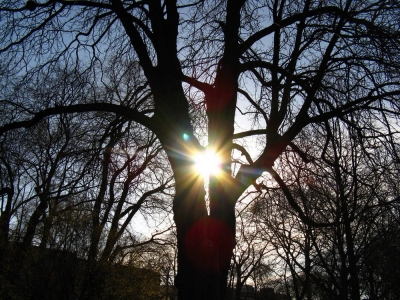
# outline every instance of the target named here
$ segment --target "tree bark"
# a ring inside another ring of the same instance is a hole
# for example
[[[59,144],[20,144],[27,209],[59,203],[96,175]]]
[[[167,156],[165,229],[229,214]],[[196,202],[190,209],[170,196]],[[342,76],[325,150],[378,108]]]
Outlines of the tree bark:
[[[225,184],[229,183],[230,173],[230,167],[224,171],[223,182],[217,178],[211,178],[210,183],[210,214],[208,216],[205,199],[204,180],[200,175],[195,173],[193,167],[193,155],[202,149],[193,133],[193,129],[190,123],[188,103],[182,88],[180,73],[170,72],[179,68],[171,61],[164,66],[159,63],[157,75],[163,77],[155,81],[153,88],[156,110],[153,120],[156,124],[158,137],[166,152],[174,173],[175,183],[175,195],[173,203],[174,220],[177,228],[178,260],[178,272],[175,282],[178,289],[178,299],[183,300],[187,299],[202,300],[224,299],[229,264],[234,246],[235,220],[234,208],[236,199],[232,199],[231,186]],[[228,134],[229,139],[216,137],[217,141],[224,141],[219,148],[224,147],[226,159],[229,153],[229,160],[225,159],[227,167],[230,163],[230,155],[232,133]]]
[[[209,187],[210,205],[210,215],[208,216],[205,200],[204,179],[193,172],[193,163],[192,158],[195,152],[202,149],[195,135],[189,116],[189,106],[182,87],[183,73],[177,54],[177,41],[179,18],[176,1],[165,1],[166,15],[159,1],[149,1],[149,17],[152,27],[152,44],[157,56],[157,66],[153,66],[144,43],[120,1],[112,1],[114,10],[120,19],[138,55],[140,63],[149,82],[155,105],[155,111],[151,120],[152,126],[166,153],[174,173],[175,185],[175,196],[173,202],[174,219],[177,231],[178,261],[178,272],[176,280],[179,300],[191,299],[218,300],[224,298],[229,265],[235,243],[235,203],[240,193],[233,183],[230,166],[235,112],[239,61],[238,38],[240,22],[240,10],[245,1],[228,1],[227,10],[225,40],[226,45],[223,57],[215,79],[215,83],[206,94],[207,112],[209,120],[209,146],[218,152],[223,162],[223,176],[211,178]]]
[[[4,246],[8,244],[9,234],[9,230],[11,215],[11,206],[14,193],[13,189],[9,188],[2,188],[4,189],[0,190],[0,195],[4,195],[7,194],[7,198],[5,207],[3,211],[1,211],[0,218],[0,250],[4,244]]]
[[[32,214],[28,222],[27,227],[22,243],[22,248],[24,252],[28,249],[31,244],[35,234],[37,226],[40,222],[40,217],[44,215],[47,208],[49,199],[48,198],[47,193],[39,192],[38,193],[39,201],[39,205],[37,206],[35,210]]]

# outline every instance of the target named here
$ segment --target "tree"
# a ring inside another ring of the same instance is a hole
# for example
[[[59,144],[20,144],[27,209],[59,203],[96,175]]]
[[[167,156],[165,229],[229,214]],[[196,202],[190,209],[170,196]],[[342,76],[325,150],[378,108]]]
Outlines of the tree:
[[[392,278],[398,278],[396,272],[386,265],[384,261],[391,261],[394,267],[398,262],[392,251],[397,248],[398,217],[397,210],[399,200],[398,195],[397,171],[399,164],[381,144],[364,143],[363,139],[352,138],[352,128],[337,122],[325,122],[329,132],[329,139],[320,139],[326,143],[324,156],[314,157],[307,168],[302,168],[303,162],[293,159],[281,160],[281,167],[286,169],[286,185],[280,190],[272,189],[262,197],[255,200],[251,207],[258,221],[259,229],[267,242],[275,246],[277,256],[281,258],[282,270],[288,270],[289,276],[288,285],[293,295],[298,299],[360,299],[361,295],[375,299],[382,296],[395,298],[395,288],[390,286],[389,280],[384,281],[389,285],[383,286],[380,277],[379,265],[384,266]],[[304,223],[293,213],[287,214],[292,208],[278,200],[284,196],[282,190],[289,191],[309,217],[322,223],[334,219],[336,224],[328,227],[314,228]],[[309,141],[311,147],[318,147],[319,134],[316,130]],[[386,241],[386,249],[374,248],[390,235],[393,241]],[[371,266],[371,255],[379,255],[382,259]],[[358,151],[362,146],[367,152]]]
[[[263,189],[257,179],[267,171],[283,190],[286,198],[304,223],[314,226],[328,226],[330,222],[319,222],[308,217],[285,186],[284,180],[274,166],[282,154],[290,150],[307,161],[307,149],[300,148],[302,137],[310,126],[334,119],[349,124],[366,140],[381,140],[395,156],[398,117],[399,75],[399,1],[270,1],[231,0],[223,1],[133,1],[129,0],[87,1],[50,0],[46,1],[3,1],[1,5],[2,22],[1,53],[4,86],[13,75],[29,76],[56,63],[75,64],[78,72],[92,70],[108,57],[115,56],[136,63],[145,78],[151,95],[137,102],[107,100],[41,104],[27,110],[23,104],[11,103],[5,111],[10,117],[3,121],[0,134],[23,127],[28,128],[51,115],[95,111],[114,113],[147,128],[156,135],[168,158],[175,181],[173,212],[177,231],[178,273],[176,280],[180,299],[224,299],[230,258],[235,244],[235,204],[244,191],[252,186]],[[210,177],[208,188],[209,212],[206,204],[203,178],[193,172],[192,153],[202,150],[206,136],[208,140],[207,148],[217,152],[221,159],[221,173]],[[234,125],[241,114],[248,115],[250,122],[243,129]],[[207,118],[207,128],[198,123],[202,118]],[[257,148],[248,143],[254,136]],[[244,161],[236,158],[239,153],[245,157]],[[326,127],[320,126],[328,134]]]
[[[400,262],[397,255],[400,248],[399,237],[399,223],[398,225],[399,216],[397,215],[393,216],[392,213],[388,212],[389,220],[387,228],[383,228],[375,233],[375,234],[368,242],[365,253],[363,257],[364,261],[362,265],[363,267],[360,273],[361,283],[364,293],[368,295],[370,299],[397,299],[400,294],[400,290],[397,283],[400,278]]]
[[[174,279],[176,275],[177,265],[176,267],[177,259],[176,236],[175,230],[169,230],[169,233],[165,235],[163,232],[158,233],[164,237],[161,238],[148,240],[144,242],[139,246],[132,249],[127,255],[126,259],[134,265],[143,268],[156,271],[161,278],[161,289],[162,299],[176,299],[176,288],[174,288]]]
[[[16,267],[16,260],[12,253],[21,246],[22,250],[18,262],[26,269],[28,274],[34,274],[36,256],[50,259],[47,248],[60,251],[66,251],[85,260],[87,267],[79,272],[87,275],[78,278],[91,279],[82,282],[81,289],[70,292],[78,295],[95,298],[101,287],[100,282],[104,279],[103,272],[106,268],[112,268],[117,259],[131,248],[136,247],[138,242],[133,231],[129,227],[131,220],[138,214],[148,212],[148,217],[156,214],[159,218],[168,214],[170,210],[169,195],[171,187],[171,176],[165,166],[160,147],[153,134],[140,127],[131,128],[131,123],[119,116],[95,113],[88,115],[57,115],[43,120],[33,128],[11,132],[4,137],[1,156],[2,185],[13,187],[11,195],[3,196],[2,215],[4,227],[3,243],[1,249],[4,253],[1,271],[2,281],[1,289],[10,278],[11,286],[18,284],[18,276],[8,276],[7,271]],[[76,73],[56,68],[53,73],[40,75],[45,83],[50,78],[55,80],[37,87],[29,81],[20,86],[18,92],[6,96],[16,102],[34,104],[29,102],[32,96],[39,103],[50,100],[60,102],[75,99],[76,93],[84,93],[91,79],[86,76],[76,77]],[[98,88],[97,97],[112,97],[111,93]],[[45,283],[51,281],[51,273],[43,272],[41,281]],[[103,79],[119,77],[109,72],[117,70],[110,69],[103,74]],[[32,246],[39,246],[41,253],[31,252]],[[55,79],[62,80],[62,84],[56,83]],[[122,89],[123,85],[118,80],[118,85]],[[77,266],[73,266],[77,274]]]
[[[254,213],[250,213],[246,210],[247,206],[243,205],[245,209],[238,211],[237,222],[236,246],[235,248],[228,280],[228,285],[231,289],[232,293],[232,299],[241,299],[242,288],[246,285],[251,285],[254,289],[256,298],[262,288],[267,288],[267,284],[268,278],[271,273],[273,263],[269,260],[272,249],[266,238],[259,234],[264,232],[258,228],[257,224],[252,217]]]

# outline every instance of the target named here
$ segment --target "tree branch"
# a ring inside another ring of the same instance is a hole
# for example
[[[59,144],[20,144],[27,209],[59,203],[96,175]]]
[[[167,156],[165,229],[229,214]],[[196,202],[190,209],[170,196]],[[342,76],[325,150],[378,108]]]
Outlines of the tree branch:
[[[99,111],[115,113],[125,117],[138,123],[144,126],[153,131],[157,131],[151,119],[139,112],[130,108],[114,104],[106,103],[92,103],[90,104],[81,104],[65,106],[58,106],[46,109],[35,113],[31,119],[24,121],[12,122],[4,125],[0,127],[0,136],[9,131],[20,128],[29,128],[35,125],[45,118],[54,115],[83,112]]]

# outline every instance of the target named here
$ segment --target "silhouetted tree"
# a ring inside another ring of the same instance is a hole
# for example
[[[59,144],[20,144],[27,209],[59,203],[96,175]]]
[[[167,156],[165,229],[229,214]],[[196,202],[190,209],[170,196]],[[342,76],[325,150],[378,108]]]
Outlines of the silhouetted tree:
[[[303,167],[304,162],[294,159],[282,160],[282,168],[286,169],[285,175],[287,184],[282,183],[280,190],[271,188],[265,196],[255,199],[251,207],[267,244],[272,244],[276,250],[276,256],[280,257],[282,270],[287,270],[289,280],[287,282],[292,294],[297,299],[317,299],[321,297],[329,299],[360,299],[361,295],[367,295],[372,298],[383,297],[378,265],[385,265],[386,259],[396,265],[397,260],[392,251],[397,248],[396,233],[399,228],[397,206],[399,205],[397,175],[399,164],[382,145],[364,143],[363,139],[352,138],[352,129],[337,122],[325,122],[329,133],[327,139],[320,139],[317,132],[309,139],[310,147],[322,147],[318,141],[325,141],[324,153],[322,157],[313,157],[307,169]],[[284,193],[289,193],[294,201],[298,203],[309,217],[322,223],[332,222],[333,226],[316,228],[302,222],[294,213],[288,204],[284,205],[280,199],[284,197]],[[387,251],[376,247],[386,236],[392,236],[393,240],[387,243]],[[382,258],[381,262],[371,265],[371,256],[379,254]],[[387,265],[387,271],[391,273],[390,277],[399,278]],[[364,148],[365,152],[358,150]]]
[[[99,114],[95,113],[88,115],[61,114],[44,119],[28,130],[8,132],[3,138],[1,157],[2,184],[8,192],[3,194],[2,219],[4,226],[2,232],[2,286],[10,277],[12,282],[18,283],[18,276],[8,276],[9,269],[27,268],[27,274],[35,274],[37,259],[32,251],[32,245],[39,246],[42,259],[47,258],[47,248],[70,252],[85,260],[87,267],[78,271],[84,279],[78,293],[88,298],[96,298],[102,286],[104,266],[110,267],[127,249],[135,247],[138,241],[129,225],[134,217],[142,212],[148,215],[166,216],[170,210],[171,176],[165,166],[165,160],[162,156],[161,148],[153,134],[142,127],[131,128],[132,123],[116,115]],[[90,78],[56,68],[52,74],[38,74],[43,80],[51,78],[55,81],[37,87],[30,81],[20,85],[16,93],[6,95],[15,102],[24,102],[28,105],[37,105],[31,99],[40,102],[77,100],[89,85]],[[116,75],[111,68],[103,77],[103,81],[110,79],[110,85],[116,82]],[[21,250],[19,260],[7,260],[15,247]],[[111,97],[112,93],[105,91],[99,87],[97,97]],[[42,272],[43,282],[49,282],[53,272]],[[1,295],[5,297],[12,294],[9,290]],[[123,83],[118,81],[119,88],[123,88]],[[55,80],[61,80],[62,84],[57,84]],[[131,101],[135,95],[130,94]]]
[[[140,101],[131,101],[123,89],[118,98],[97,99],[95,88],[84,95],[91,100],[60,102],[53,101],[31,104],[3,100],[2,111],[8,116],[1,121],[0,135],[19,128],[29,128],[51,115],[94,111],[112,113],[145,127],[156,135],[168,158],[175,181],[173,212],[177,231],[178,263],[177,285],[180,299],[224,299],[229,264],[235,244],[235,205],[240,196],[251,186],[262,189],[257,179],[267,171],[282,189],[288,202],[304,223],[314,226],[327,226],[336,220],[314,220],[305,212],[287,188],[279,166],[279,160],[288,150],[307,161],[307,149],[301,147],[301,140],[311,126],[334,120],[348,124],[366,141],[383,143],[391,154],[395,156],[399,106],[399,1],[267,1],[236,0],[216,1],[131,0],[85,1],[50,0],[46,1],[2,1],[1,6],[2,29],[1,34],[2,85],[6,87],[14,75],[22,75],[26,79],[56,63],[76,67],[77,73],[94,72],[110,56],[133,62],[138,74],[143,75],[151,97],[140,97]],[[222,162],[221,175],[211,176],[208,187],[209,212],[205,201],[204,180],[193,172],[192,153],[203,150],[207,136],[207,147],[218,153]],[[241,123],[240,115],[249,116],[249,124]],[[329,136],[328,126],[318,126]],[[326,149],[322,147],[319,155],[323,156]],[[207,119],[207,128],[200,122]],[[256,145],[249,143],[253,137]],[[133,89],[140,92],[140,85]],[[103,78],[97,75],[97,83]],[[238,159],[239,153],[246,159]]]

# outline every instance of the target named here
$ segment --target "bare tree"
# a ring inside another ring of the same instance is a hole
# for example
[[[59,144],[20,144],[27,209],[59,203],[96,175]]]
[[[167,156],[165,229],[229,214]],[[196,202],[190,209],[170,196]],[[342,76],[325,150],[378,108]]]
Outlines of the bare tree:
[[[168,158],[175,179],[175,194],[173,202],[174,218],[177,230],[178,260],[178,274],[176,280],[180,299],[224,299],[229,263],[235,244],[235,204],[244,191],[253,185],[261,189],[257,180],[264,172],[269,172],[283,190],[288,201],[303,222],[315,226],[331,225],[310,218],[296,201],[274,165],[286,151],[291,150],[307,161],[307,149],[301,149],[301,138],[310,126],[336,119],[349,124],[366,140],[383,142],[394,153],[398,118],[399,74],[399,3],[395,1],[255,1],[247,0],[207,1],[133,1],[129,0],[93,1],[50,0],[46,1],[3,1],[1,5],[2,22],[1,59],[7,67],[1,70],[7,77],[23,73],[28,76],[57,62],[70,65],[78,62],[80,72],[90,70],[110,56],[124,57],[128,61],[135,61],[151,93],[151,98],[136,103],[112,100],[100,101],[94,98],[89,102],[39,105],[28,111],[23,104],[12,103],[13,116],[2,123],[0,134],[19,128],[32,126],[50,115],[94,111],[114,113],[139,124],[156,134]],[[222,162],[221,174],[211,177],[208,189],[209,213],[206,204],[203,178],[194,174],[192,156],[194,151],[202,151],[204,129],[208,139],[208,148],[218,153]],[[234,127],[240,114],[249,116],[250,126]],[[244,160],[232,160],[233,148],[244,156]],[[207,118],[207,128],[197,127],[200,118]],[[246,143],[252,136],[257,142],[256,148]]]
[[[245,209],[238,211],[238,217],[236,239],[236,245],[233,258],[231,263],[231,267],[227,285],[232,289],[232,296],[235,295],[234,299],[241,299],[242,289],[245,285],[249,285],[253,286],[255,295],[259,293],[261,289],[267,287],[267,280],[272,270],[272,261],[267,261],[273,257],[269,254],[273,251],[272,245],[268,243],[264,236],[260,235],[264,232],[259,230],[257,224],[258,220],[254,221],[253,214],[249,212]]]
[[[132,122],[115,115],[99,114],[95,112],[87,115],[61,114],[44,119],[28,130],[10,132],[3,136],[2,144],[1,169],[3,176],[2,185],[6,191],[2,196],[2,250],[6,248],[5,257],[15,248],[22,248],[22,254],[19,261],[23,264],[25,255],[36,255],[31,246],[38,246],[45,256],[48,248],[76,253],[80,259],[87,260],[86,276],[81,278],[90,278],[92,282],[83,282],[80,293],[87,298],[95,297],[94,290],[100,291],[100,286],[96,276],[91,276],[96,269],[101,270],[102,265],[110,266],[121,255],[121,251],[137,246],[133,231],[128,226],[134,217],[141,213],[149,216],[166,217],[170,213],[171,207],[169,199],[171,198],[172,179],[159,144],[153,134],[144,128],[136,126],[132,129]],[[14,101],[4,101],[4,106],[19,102],[27,105],[36,105],[35,100],[40,103],[77,101],[80,94],[97,83],[88,76],[83,76],[57,68],[54,73],[38,75],[44,79],[60,80],[63,84],[35,86],[31,81],[19,86],[18,93],[6,95]],[[102,80],[108,83],[108,88],[118,83],[120,96],[124,87],[120,80],[122,70],[107,69]],[[105,88],[98,87],[97,97],[117,97]],[[3,267],[1,275],[7,278],[6,270],[13,267],[11,259],[11,265]],[[125,90],[131,102],[136,96],[129,90]],[[127,239],[127,235],[134,238]]]
[[[383,145],[367,143],[361,138],[354,138],[352,128],[339,122],[326,122],[329,134],[325,139],[320,139],[317,131],[308,141],[310,147],[323,147],[318,143],[325,141],[323,157],[313,157],[308,168],[304,168],[301,160],[290,159],[281,161],[286,179],[280,190],[272,188],[264,199],[258,198],[251,207],[255,214],[263,217],[259,219],[260,230],[264,229],[265,243],[272,243],[282,262],[282,270],[288,270],[289,276],[288,284],[292,294],[297,299],[317,299],[321,297],[336,299],[359,299],[363,294],[373,298],[378,297],[373,288],[379,286],[379,280],[366,276],[365,271],[369,274],[367,261],[377,237],[394,234],[394,241],[399,224],[392,223],[398,202],[398,184],[396,180],[399,164]],[[333,226],[316,228],[301,222],[288,205],[283,205],[279,199],[283,197],[283,193],[289,193],[311,219],[324,223],[331,222]],[[382,254],[386,259],[396,261],[395,257],[388,252]],[[358,150],[363,147],[365,152]]]

